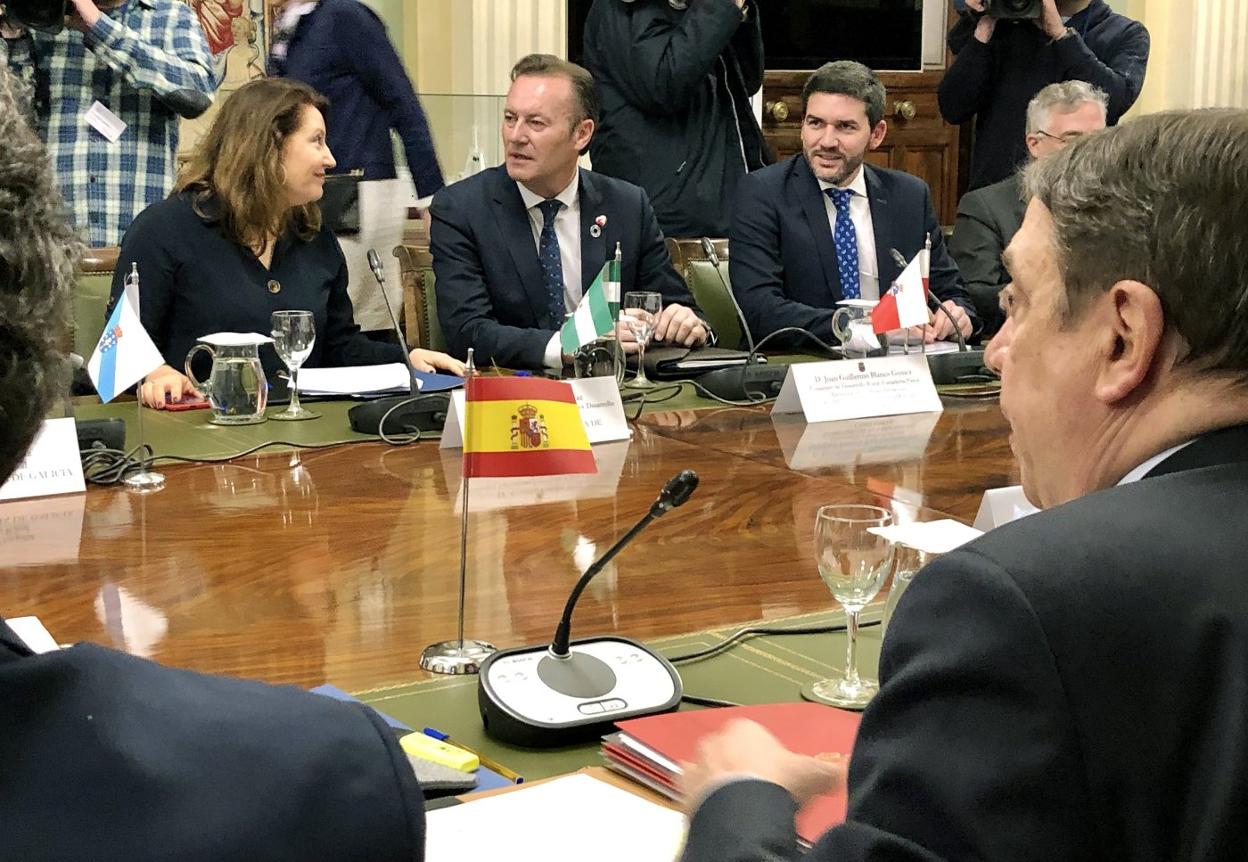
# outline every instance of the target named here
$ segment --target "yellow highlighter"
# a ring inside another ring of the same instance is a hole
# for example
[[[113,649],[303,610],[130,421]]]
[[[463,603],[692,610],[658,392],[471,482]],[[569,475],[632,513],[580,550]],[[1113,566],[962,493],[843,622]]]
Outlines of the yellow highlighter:
[[[462,749],[419,732],[414,732],[401,737],[399,741],[402,748],[408,755],[437,763],[464,772],[472,772],[477,770],[480,762],[477,754]]]

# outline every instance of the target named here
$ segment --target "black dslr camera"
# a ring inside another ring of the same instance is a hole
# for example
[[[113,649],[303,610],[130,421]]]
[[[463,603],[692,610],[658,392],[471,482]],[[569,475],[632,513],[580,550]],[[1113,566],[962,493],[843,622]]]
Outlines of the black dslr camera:
[[[0,6],[5,17],[29,28],[53,34],[60,32],[64,26],[65,17],[72,11],[72,4],[67,0],[8,0]]]
[[[1037,19],[1041,17],[1043,12],[1043,5],[1042,0],[985,0],[985,14],[1000,20],[1017,19]]]

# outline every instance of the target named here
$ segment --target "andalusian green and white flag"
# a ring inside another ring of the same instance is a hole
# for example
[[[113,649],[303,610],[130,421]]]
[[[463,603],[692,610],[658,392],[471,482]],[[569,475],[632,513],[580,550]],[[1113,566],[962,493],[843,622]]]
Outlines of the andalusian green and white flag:
[[[620,307],[620,265],[618,254],[616,259],[606,263],[587,290],[573,315],[565,321],[560,333],[561,348],[563,353],[572,354],[579,348],[613,331]]]

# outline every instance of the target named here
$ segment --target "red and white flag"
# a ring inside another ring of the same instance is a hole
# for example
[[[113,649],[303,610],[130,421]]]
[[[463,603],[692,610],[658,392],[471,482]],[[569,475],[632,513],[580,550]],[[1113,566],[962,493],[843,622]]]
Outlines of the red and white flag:
[[[929,281],[929,263],[930,253],[924,248],[913,258],[872,311],[872,329],[877,335],[899,329],[928,324],[929,318],[926,300]]]

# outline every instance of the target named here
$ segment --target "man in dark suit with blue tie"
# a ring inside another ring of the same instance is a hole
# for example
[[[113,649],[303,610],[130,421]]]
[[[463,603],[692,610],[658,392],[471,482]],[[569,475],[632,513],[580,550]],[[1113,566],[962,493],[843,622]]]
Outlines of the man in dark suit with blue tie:
[[[866,151],[878,148],[886,134],[884,86],[872,71],[858,62],[842,61],[825,64],[811,76],[803,89],[802,153],[746,176],[738,190],[731,231],[730,275],[733,289],[756,341],[787,326],[806,330],[826,341],[832,339],[831,320],[840,300],[879,299],[902,271],[893,251],[910,260],[931,240],[930,290],[951,314],[934,313],[922,334],[927,342],[955,338],[954,321],[965,337],[978,329],[974,306],[947,251],[925,182],[908,174],[864,164]],[[772,347],[811,345],[800,333],[784,333],[767,342]]]
[[[477,362],[511,368],[559,371],[570,358],[561,353],[558,330],[619,244],[622,255],[621,291],[646,290],[662,292],[664,307],[652,335],[654,341],[692,347],[707,342],[708,328],[696,312],[692,298],[670,261],[653,210],[642,188],[579,168],[578,159],[588,146],[599,114],[593,79],[583,68],[549,55],[529,55],[514,66],[501,127],[507,162],[444,189],[433,198],[430,248],[435,272],[439,319],[451,354],[462,358],[474,347]],[[622,327],[617,330],[627,352],[636,351],[636,342]]]

